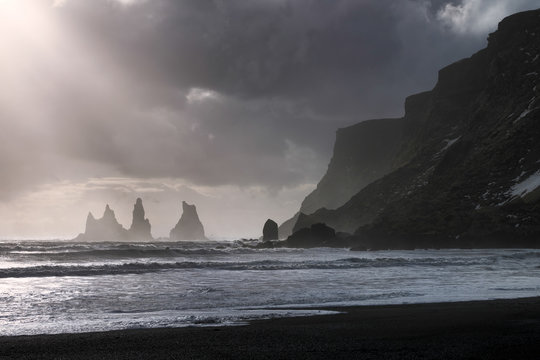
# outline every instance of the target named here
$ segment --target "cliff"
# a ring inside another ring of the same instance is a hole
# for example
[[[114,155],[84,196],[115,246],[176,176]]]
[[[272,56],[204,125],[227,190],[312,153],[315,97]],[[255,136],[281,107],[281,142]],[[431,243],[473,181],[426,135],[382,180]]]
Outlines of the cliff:
[[[401,119],[382,119],[365,121],[347,128],[339,129],[336,134],[336,138],[333,155],[326,173],[318,184],[316,189],[306,197],[301,206],[300,213],[310,214],[321,208],[335,209],[347,202],[353,195],[372,182],[382,177],[393,170],[397,164],[396,157],[405,139],[405,122]]]
[[[295,226],[296,230],[322,221],[338,231],[355,232],[357,243],[372,248],[449,247],[474,247],[539,246],[540,232],[540,109],[540,91],[538,87],[540,70],[540,9],[512,15],[501,22],[497,31],[489,36],[487,47],[470,57],[440,70],[437,84],[433,90],[407,98],[405,117],[393,123],[404,127],[395,133],[401,133],[402,146],[390,141],[391,147],[400,149],[387,166],[388,173],[366,185],[361,179],[358,186],[362,188],[344,204],[335,209],[319,208],[315,213],[300,215]],[[337,167],[324,182],[339,183],[339,175],[349,172],[346,166],[348,153],[347,149],[334,154],[332,161]],[[320,198],[342,197],[341,192],[326,188]],[[363,138],[351,130],[351,136],[359,141]],[[389,152],[383,158],[393,158]]]
[[[300,228],[310,225],[318,221],[303,222],[303,215],[312,214],[321,209],[336,209],[343,205],[354,195],[371,183],[398,168],[403,160],[400,156],[411,135],[411,127],[403,118],[391,119],[369,120],[337,131],[333,154],[326,173],[318,184],[315,190],[305,198],[298,213],[280,225],[279,230],[280,238],[285,238]]]
[[[184,201],[182,202],[183,212],[181,217],[176,225],[170,232],[170,240],[206,240],[204,232],[204,228],[198,216],[197,211],[195,205],[189,205]]]
[[[278,228],[278,238],[281,239],[285,239],[293,233],[293,231],[295,224],[296,224],[301,213],[297,212],[292,218],[290,218],[282,223]]]

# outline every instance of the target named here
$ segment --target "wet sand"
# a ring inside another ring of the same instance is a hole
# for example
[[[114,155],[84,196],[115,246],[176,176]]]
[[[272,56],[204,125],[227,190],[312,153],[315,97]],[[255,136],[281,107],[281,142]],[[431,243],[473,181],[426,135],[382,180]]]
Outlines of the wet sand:
[[[257,321],[245,326],[132,330],[77,334],[6,337],[0,337],[0,359],[326,359],[540,359],[540,297],[523,299],[449,303],[331,308],[326,309],[342,311],[342,314]]]

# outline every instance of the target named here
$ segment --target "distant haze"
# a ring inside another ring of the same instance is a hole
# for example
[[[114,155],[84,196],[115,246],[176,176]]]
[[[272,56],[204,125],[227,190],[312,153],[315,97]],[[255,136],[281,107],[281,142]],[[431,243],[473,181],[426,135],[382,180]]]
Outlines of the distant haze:
[[[180,216],[182,199],[196,205],[208,237],[253,237],[262,235],[262,226],[268,217],[280,222],[293,215],[324,173],[331,154],[335,129],[367,119],[402,115],[405,96],[434,87],[438,69],[484,47],[486,37],[507,14],[538,7],[538,0],[249,0],[0,0],[0,238],[71,238],[83,230],[88,210],[100,217],[107,202],[115,212],[120,223],[129,228],[134,201],[141,196],[155,236],[166,236]]]

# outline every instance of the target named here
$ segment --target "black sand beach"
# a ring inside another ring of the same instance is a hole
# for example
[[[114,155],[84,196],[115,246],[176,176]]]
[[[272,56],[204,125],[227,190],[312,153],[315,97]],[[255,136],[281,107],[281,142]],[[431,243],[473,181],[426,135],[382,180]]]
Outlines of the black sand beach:
[[[521,299],[449,303],[351,307],[334,309],[343,314],[258,321],[246,326],[135,330],[95,333],[8,337],[0,337],[0,359],[540,359],[540,297]]]

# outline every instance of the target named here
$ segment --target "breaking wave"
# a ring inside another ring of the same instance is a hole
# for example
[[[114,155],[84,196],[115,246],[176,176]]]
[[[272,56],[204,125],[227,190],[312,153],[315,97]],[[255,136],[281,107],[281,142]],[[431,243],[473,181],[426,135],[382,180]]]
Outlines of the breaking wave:
[[[527,261],[536,267],[540,258],[540,251],[528,250],[518,251],[508,254],[479,253],[469,256],[464,256],[459,252],[438,256],[438,252],[430,252],[428,256],[420,252],[350,253],[351,257],[341,256],[313,259],[301,249],[256,249],[244,246],[243,242],[164,242],[142,243],[116,243],[110,242],[98,243],[52,242],[0,242],[0,259],[5,263],[0,268],[0,278],[96,276],[151,273],[185,269],[212,269],[226,271],[254,271],[355,269],[400,267],[404,269],[419,267],[431,268],[481,266],[486,270],[501,262],[513,263]],[[295,256],[296,251],[303,256]]]
[[[246,262],[215,262],[209,261],[199,262],[193,261],[171,262],[151,262],[147,263],[137,262],[118,264],[88,265],[43,265],[0,269],[0,278],[46,277],[83,276],[138,274],[181,269],[210,269],[230,271],[244,271],[248,270],[259,271],[300,270],[317,269],[321,270],[373,268],[422,266],[427,267],[485,265],[486,261],[474,261],[459,259],[448,259],[426,258],[421,259],[389,258],[370,259],[356,258],[345,258],[331,261],[307,261],[289,262],[270,260],[266,260]]]
[[[98,259],[161,258],[170,258],[186,256],[241,254],[260,252],[259,250],[241,246],[235,243],[198,243],[194,242],[172,243],[142,243],[138,244],[122,243],[43,243],[4,243],[0,244],[0,256],[6,256],[33,259],[59,259],[63,260]]]

